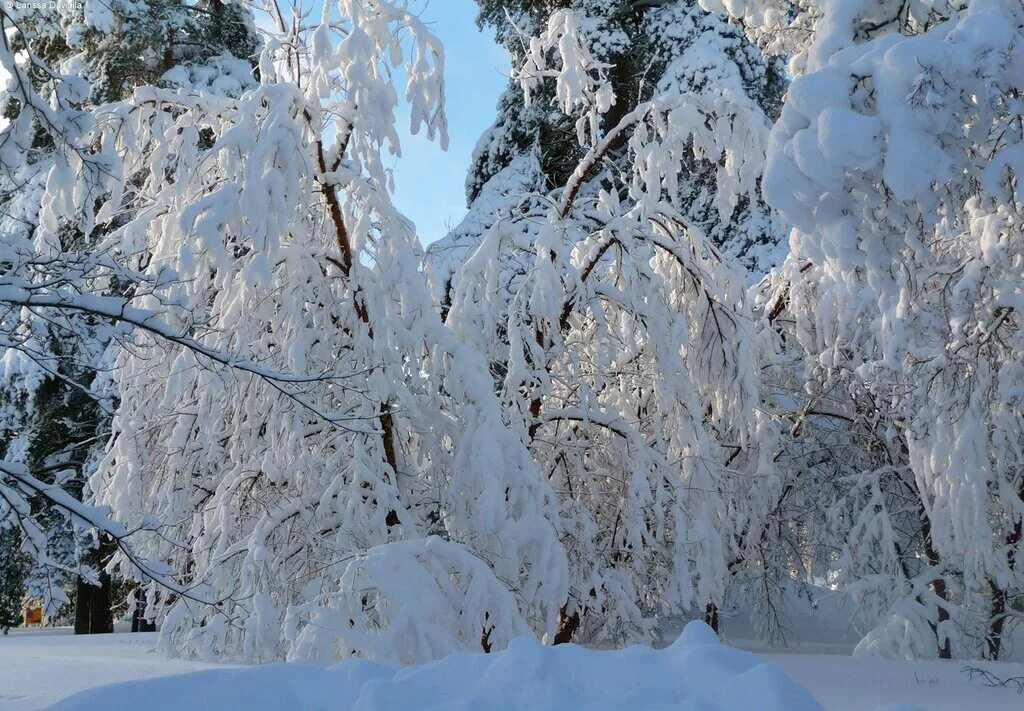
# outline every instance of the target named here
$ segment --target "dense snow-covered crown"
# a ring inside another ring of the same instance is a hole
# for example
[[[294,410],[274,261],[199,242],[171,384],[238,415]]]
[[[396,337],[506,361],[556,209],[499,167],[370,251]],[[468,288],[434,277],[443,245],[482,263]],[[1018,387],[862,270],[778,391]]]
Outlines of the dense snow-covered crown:
[[[875,570],[879,554],[901,559],[900,547],[922,545],[920,560],[894,572],[898,584],[859,582],[865,609],[882,619],[863,646],[900,657],[932,653],[936,628],[943,654],[998,654],[1004,620],[1006,587],[1018,585],[1013,547],[1020,538],[1021,489],[1017,465],[1022,449],[1020,279],[1022,261],[1020,176],[1024,166],[1024,135],[1019,121],[1024,80],[1024,8],[1015,0],[976,0],[958,3],[849,2],[824,5],[803,65],[772,134],[765,184],[766,197],[794,224],[791,257],[783,268],[784,295],[809,362],[828,381],[845,380],[876,404],[873,416],[882,426],[892,485],[861,477],[866,507],[854,516],[864,535],[849,545],[839,566],[845,579],[856,580],[863,568]],[[903,541],[889,526],[899,519],[914,521],[916,541]],[[906,509],[890,497],[909,493],[913,496]],[[932,600],[910,591],[930,586]]]

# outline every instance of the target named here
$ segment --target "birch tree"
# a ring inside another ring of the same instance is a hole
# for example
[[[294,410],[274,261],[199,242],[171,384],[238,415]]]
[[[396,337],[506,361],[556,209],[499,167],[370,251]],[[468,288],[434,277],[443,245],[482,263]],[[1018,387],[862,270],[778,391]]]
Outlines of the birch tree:
[[[1021,359],[1017,301],[1020,293],[1020,120],[1022,19],[1020,3],[998,1],[807,4],[753,2],[709,4],[741,19],[756,38],[792,53],[791,70],[797,75],[771,139],[765,183],[766,198],[793,223],[792,255],[778,275],[773,311],[793,314],[795,337],[807,356],[811,387],[832,383],[846,390],[847,412],[879,448],[882,466],[852,472],[852,488],[844,497],[850,533],[838,565],[875,625],[859,649],[894,656],[999,656],[1007,626],[1016,619],[1007,602],[1021,586],[1016,556],[1021,527],[1019,374]]]

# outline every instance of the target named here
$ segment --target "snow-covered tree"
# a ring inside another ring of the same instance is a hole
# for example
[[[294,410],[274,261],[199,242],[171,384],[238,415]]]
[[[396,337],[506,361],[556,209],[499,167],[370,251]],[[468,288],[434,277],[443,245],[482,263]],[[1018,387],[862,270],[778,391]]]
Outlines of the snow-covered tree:
[[[631,184],[641,162],[652,160],[647,169],[667,173],[662,188],[674,218],[661,221],[672,232],[665,242],[697,240],[711,264],[729,266],[710,280],[742,292],[744,270],[762,274],[775,263],[784,234],[782,223],[763,203],[759,182],[768,129],[779,108],[784,84],[779,60],[766,60],[741,31],[692,2],[625,3],[621,2],[481,3],[481,22],[495,28],[517,67],[525,67],[499,102],[497,123],[480,139],[468,179],[469,215],[452,233],[428,248],[427,267],[445,315],[460,297],[467,312],[449,317],[471,321],[459,333],[482,344],[499,384],[508,376],[510,350],[534,345],[533,317],[521,318],[519,344],[512,343],[511,313],[524,307],[540,254],[575,263],[561,290],[571,292],[577,279],[597,281],[606,276],[619,288],[634,289],[637,300],[665,289],[669,313],[675,313],[682,290],[675,281],[648,281],[645,262],[656,252],[635,251],[629,255],[643,266],[634,281],[591,270],[618,249],[594,210],[604,189],[628,211],[638,198]],[[726,542],[720,588],[699,603],[715,625],[720,603],[754,604],[758,627],[765,637],[778,638],[780,581],[793,571],[787,514],[797,494],[797,484],[772,481],[749,522],[742,515],[712,527]],[[667,153],[659,152],[664,136],[629,138],[635,127],[655,120],[644,112],[660,102],[659,110],[678,105],[667,132],[675,143]],[[608,330],[597,328],[576,334],[578,348],[630,352],[629,341],[609,346]],[[641,388],[661,389],[641,367],[635,372],[618,372],[618,387],[645,400]],[[746,324],[737,340],[726,334],[727,348],[745,348],[744,339],[759,340],[747,305],[727,300]],[[591,307],[573,294],[550,292],[544,298],[565,300],[565,312],[557,317],[568,330],[570,312]],[[576,365],[557,376],[580,398],[586,391],[575,383],[596,374]],[[568,191],[573,193],[567,214],[548,208]],[[702,293],[687,293],[695,310],[688,315],[700,322]],[[577,444],[575,452],[605,447],[599,436],[590,445]],[[589,112],[572,103],[578,98],[603,107]],[[727,456],[718,459],[742,469],[753,464]],[[561,83],[551,80],[563,67],[574,75]],[[576,464],[582,470],[601,471],[583,456]],[[627,472],[631,455],[622,455],[617,467]],[[473,285],[460,286],[462,264]],[[657,593],[642,600],[649,615]],[[619,598],[643,598],[623,587]],[[671,570],[657,564],[656,575],[672,575]],[[584,83],[601,76],[588,95]],[[565,225],[544,234],[551,220]],[[652,228],[637,214],[641,232]],[[577,623],[569,614],[565,635]],[[609,529],[615,529],[616,514],[608,515]],[[635,419],[639,408],[622,405]],[[543,366],[535,377],[549,378]],[[540,407],[533,398],[526,410]],[[553,250],[541,238],[560,245]]]
[[[748,611],[763,637],[783,636],[782,593],[803,579],[851,594],[867,632],[858,650],[892,656],[1000,656],[1024,594],[1024,376],[1022,219],[1024,12],[1018,0],[722,0],[615,3],[599,0],[481,3],[482,17],[514,55],[513,85],[473,159],[467,220],[424,257],[413,226],[392,205],[388,155],[400,154],[395,118],[403,96],[416,131],[445,144],[444,50],[425,22],[397,0],[329,0],[315,10],[267,1],[258,43],[249,10],[234,2],[91,3],[49,14],[0,9],[3,123],[0,127],[0,521],[0,598],[61,588],[62,575],[121,575],[145,618],[162,622],[161,646],[176,654],[329,661],[354,656],[401,664],[424,662],[458,650],[490,652],[527,633],[551,642],[640,640],[654,633],[658,616]],[[789,255],[754,288],[749,277],[772,263],[781,225],[792,225]],[[82,555],[103,540],[115,551],[108,564]],[[782,60],[792,83],[782,98]]]
[[[1008,601],[1022,590],[1017,557],[1022,530],[1021,409],[1021,206],[1022,132],[1020,104],[1024,78],[1024,11],[1017,0],[799,3],[749,1],[708,4],[737,16],[758,39],[793,53],[791,71],[797,75],[772,136],[764,185],[767,198],[794,226],[791,257],[776,277],[771,313],[789,313],[792,336],[806,354],[809,393],[838,395],[840,407],[832,412],[866,435],[863,447],[876,450],[874,465],[850,469],[850,484],[837,503],[846,541],[835,567],[874,627],[859,648],[893,656],[999,656],[1006,630],[1018,618]]]
[[[141,162],[148,147],[135,145],[120,152],[102,133],[119,108],[91,107],[86,84],[51,67],[35,51],[37,13],[19,17],[16,11],[0,11],[6,123],[0,128],[0,175],[5,185],[4,239],[0,240],[0,333],[5,393],[2,421],[6,431],[0,456],[0,526],[15,530],[19,546],[40,573],[29,578],[51,611],[64,601],[60,574],[80,575],[95,583],[99,571],[54,544],[54,532],[73,529],[113,542],[135,566],[137,572],[184,596],[191,594],[167,576],[165,568],[135,556],[128,539],[133,532],[110,518],[109,510],[80,502],[68,470],[83,463],[60,458],[44,464],[30,457],[35,438],[32,422],[62,427],[64,422],[50,422],[36,412],[35,394],[51,380],[72,393],[102,394],[92,387],[107,366],[95,353],[137,328],[194,351],[210,362],[274,379],[287,391],[294,378],[197,343],[195,329],[171,327],[164,315],[180,306],[156,295],[167,283],[166,273],[143,274],[137,267],[149,257],[110,237],[112,227],[137,207],[123,159]],[[141,311],[136,302],[148,297],[157,308]],[[59,337],[72,347],[54,347]],[[50,448],[61,443],[43,442]]]
[[[25,594],[25,583],[29,561],[19,548],[16,531],[9,527],[0,528],[0,632],[6,635],[10,628],[19,626],[21,622],[23,602]]]
[[[741,197],[757,196],[760,166],[757,147],[768,137],[763,110],[726,81],[690,93],[667,88],[605,128],[617,98],[611,82],[612,69],[594,58],[589,22],[571,11],[554,11],[515,75],[530,104],[550,97],[566,116],[582,157],[564,185],[553,191],[516,193],[514,177],[500,172],[483,190],[490,213],[476,213],[486,235],[455,276],[441,270],[447,253],[433,249],[429,267],[439,282],[447,278],[453,292],[447,319],[460,338],[488,356],[510,421],[559,496],[562,540],[570,558],[570,591],[554,641],[639,638],[651,632],[654,615],[713,611],[725,599],[730,561],[756,557],[747,542],[756,541],[776,483],[771,461],[774,424],[760,416],[756,358],[761,346],[746,296],[745,273],[733,269],[701,229],[687,218],[688,198],[677,186],[691,156],[721,166],[716,183],[721,218],[726,220]],[[535,173],[544,169],[540,160],[522,167]],[[624,158],[603,162],[616,149]]]
[[[251,60],[256,44],[249,12],[236,4],[166,0],[144,4],[131,2],[64,4],[43,12],[36,8],[10,8],[10,49],[19,55],[32,54],[38,62],[25,73],[43,100],[53,101],[57,86],[66,87],[68,104],[88,112],[107,102],[129,98],[137,85],[158,83],[179,84],[201,79],[221,90],[253,81]],[[0,379],[0,431],[6,446],[2,456],[24,463],[50,483],[57,482],[77,499],[82,499],[85,480],[109,434],[109,415],[113,401],[102,377],[96,378],[109,337],[104,323],[87,314],[69,312],[40,314],[26,311],[26,333],[31,332],[33,354],[17,348],[5,353],[5,367]],[[61,163],[61,145],[37,121],[22,147],[27,147],[26,161],[4,171],[0,233],[6,239],[44,246],[53,253],[71,251],[88,254],[105,234],[124,221],[128,206],[105,223],[88,225],[73,214],[52,215],[48,223],[44,221],[51,171]],[[49,553],[71,569],[82,562],[94,567],[110,556],[110,541],[75,539],[73,529],[60,513],[41,511],[51,540]],[[76,610],[88,616],[90,607],[110,607],[110,582],[102,572],[103,590],[95,591],[85,578],[77,579]],[[50,590],[37,591],[55,604],[65,598],[60,573],[38,570],[32,576]],[[23,108],[16,88],[4,93],[8,118],[14,118]],[[112,294],[122,288],[116,283],[108,287]],[[32,505],[48,507],[44,499]],[[58,86],[52,78],[64,77]]]
[[[694,0],[647,2],[618,2],[614,0],[576,0],[572,2],[499,2],[480,0],[480,23],[496,30],[498,41],[510,52],[514,66],[524,65],[530,54],[530,38],[548,30],[550,19],[569,9],[576,25],[567,29],[585,43],[590,64],[584,71],[606,70],[610,94],[615,97],[598,122],[606,133],[642,102],[671,93],[712,96],[727,85],[734,101],[762,112],[765,126],[777,113],[784,85],[780,63],[765,60],[759,49],[745,38],[742,32],[700,7]],[[546,190],[564,185],[585,153],[578,141],[574,118],[550,109],[555,89],[550,83],[536,86],[537,100],[528,101],[515,81],[499,101],[497,121],[479,140],[467,180],[467,194],[471,207],[490,178],[508,169],[518,157],[535,155]],[[684,215],[707,234],[711,242],[739,265],[762,274],[774,264],[773,256],[785,234],[755,190],[743,195],[726,211],[720,209],[728,191],[719,190],[719,172],[724,168],[698,149],[679,165],[678,190]],[[629,170],[628,152],[621,137],[601,159],[621,170]],[[754,156],[761,148],[751,143],[747,151]]]
[[[112,370],[121,397],[112,442],[91,486],[122,520],[152,529],[136,536],[135,551],[167,564],[194,593],[188,597],[149,592],[151,613],[163,617],[162,644],[196,654],[241,653],[253,659],[398,655],[390,640],[403,633],[433,637],[429,626],[458,613],[469,631],[419,648],[410,658],[425,659],[456,650],[496,648],[524,629],[553,633],[566,593],[566,557],[555,532],[557,513],[550,485],[538,475],[526,449],[506,428],[485,359],[455,339],[438,317],[421,271],[414,229],[391,205],[384,151],[397,151],[395,69],[403,66],[413,128],[445,143],[443,49],[424,24],[405,8],[388,2],[343,0],[326,4],[319,25],[280,24],[267,41],[259,63],[260,86],[235,98],[156,88],[136,91],[131,107],[120,108],[105,133],[131,156],[133,144],[157,147],[123,170],[138,175],[146,203],[112,237],[149,254],[146,273],[168,275],[166,298],[180,306],[178,327],[202,332],[199,343],[279,372],[300,372],[282,397],[280,380],[211,368],[192,347],[175,348],[144,335],[118,353]],[[425,575],[435,576],[436,594],[407,587]],[[423,614],[394,610],[404,599],[418,602]],[[137,562],[123,555],[124,575],[136,574]]]

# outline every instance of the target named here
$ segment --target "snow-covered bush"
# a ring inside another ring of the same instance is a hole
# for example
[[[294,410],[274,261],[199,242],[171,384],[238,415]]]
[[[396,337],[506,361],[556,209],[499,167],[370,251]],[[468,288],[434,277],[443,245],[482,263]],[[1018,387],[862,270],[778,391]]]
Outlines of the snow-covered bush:
[[[530,628],[521,616],[513,596],[484,562],[470,554],[462,547],[434,536],[422,540],[406,541],[373,548],[348,563],[337,590],[289,611],[289,659],[327,662],[352,656],[402,665],[425,663],[458,651],[479,652],[505,648],[513,637],[529,634]]]

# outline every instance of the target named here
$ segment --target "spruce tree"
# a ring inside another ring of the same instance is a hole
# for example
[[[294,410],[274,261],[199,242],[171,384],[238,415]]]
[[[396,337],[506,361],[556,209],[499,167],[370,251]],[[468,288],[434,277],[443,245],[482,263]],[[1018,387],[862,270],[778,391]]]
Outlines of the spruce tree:
[[[6,635],[9,629],[20,625],[22,614],[22,605],[25,592],[24,583],[28,566],[26,556],[20,551],[18,537],[13,529],[0,529],[0,630]]]
[[[777,118],[786,84],[782,62],[767,58],[739,29],[703,9],[696,0],[480,0],[479,25],[495,30],[498,41],[510,52],[513,67],[521,66],[529,46],[529,37],[537,35],[555,11],[568,8],[583,18],[595,61],[606,66],[615,103],[602,117],[605,132],[619,123],[622,117],[656,94],[700,92],[709,84],[735,74],[749,100],[759,106],[770,122]],[[478,143],[466,183],[467,199],[472,207],[489,180],[510,166],[517,157],[536,153],[547,189],[563,186],[583,155],[572,120],[561,112],[551,110],[552,88],[549,84],[527,105],[515,79],[497,105],[497,119]],[[695,157],[682,171],[679,182],[680,197],[690,205],[685,216],[701,228],[731,261],[761,275],[777,261],[775,257],[785,240],[785,230],[761,199],[741,199],[725,218],[717,208],[716,174],[721,166]],[[625,136],[605,157],[619,168],[625,168]]]

